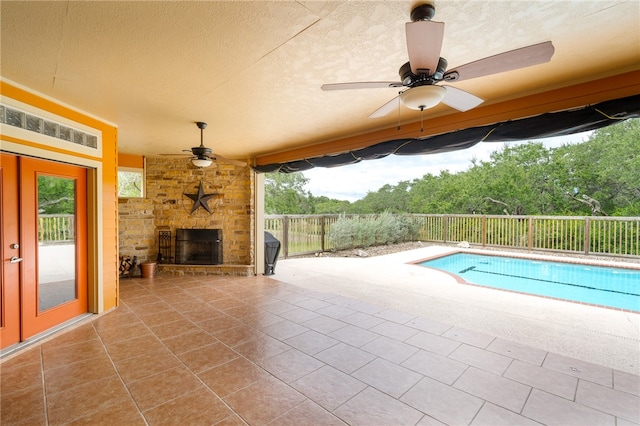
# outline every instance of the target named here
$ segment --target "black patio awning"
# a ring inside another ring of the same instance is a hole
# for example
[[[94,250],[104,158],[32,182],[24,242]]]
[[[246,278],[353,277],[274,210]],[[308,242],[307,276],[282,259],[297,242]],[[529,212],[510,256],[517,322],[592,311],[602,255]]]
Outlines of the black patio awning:
[[[480,142],[503,142],[529,140],[568,135],[598,129],[629,118],[636,118],[640,116],[640,94],[628,97],[558,112],[547,113],[522,119],[506,121],[484,126],[469,128],[424,138],[408,138],[389,140],[364,148],[335,155],[327,155],[288,162],[254,166],[257,172],[278,172],[289,173],[307,170],[316,167],[337,167],[357,163],[364,160],[380,159],[392,154],[399,155],[423,155],[454,151],[469,148]]]

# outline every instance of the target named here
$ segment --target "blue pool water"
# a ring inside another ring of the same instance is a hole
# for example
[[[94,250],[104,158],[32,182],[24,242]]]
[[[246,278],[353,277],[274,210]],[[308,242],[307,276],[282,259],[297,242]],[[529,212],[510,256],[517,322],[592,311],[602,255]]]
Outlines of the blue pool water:
[[[458,253],[423,262],[419,265],[444,270],[463,278],[466,282],[478,285],[574,301],[635,311],[640,311],[640,270],[613,268],[515,258]]]

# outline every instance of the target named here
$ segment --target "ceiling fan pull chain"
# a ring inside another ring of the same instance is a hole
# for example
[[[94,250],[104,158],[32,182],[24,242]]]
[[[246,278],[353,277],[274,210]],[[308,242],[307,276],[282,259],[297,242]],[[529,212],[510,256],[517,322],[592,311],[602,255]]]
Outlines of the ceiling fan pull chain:
[[[424,113],[424,107],[422,107],[420,108],[421,114],[421,126],[420,131],[422,134],[423,130]]]

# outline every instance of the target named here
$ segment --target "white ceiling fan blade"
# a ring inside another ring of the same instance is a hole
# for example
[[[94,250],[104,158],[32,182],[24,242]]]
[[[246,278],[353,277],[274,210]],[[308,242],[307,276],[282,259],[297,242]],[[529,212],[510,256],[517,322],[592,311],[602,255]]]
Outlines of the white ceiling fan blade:
[[[400,103],[400,97],[396,95],[396,97],[384,104],[371,114],[368,118],[376,118],[384,116],[392,112],[393,111],[397,111],[399,107]]]
[[[440,86],[446,89],[445,94],[441,102],[448,106],[463,112],[476,107],[485,101],[483,99],[463,90],[450,86]]]
[[[554,53],[554,47],[551,41],[547,41],[502,53],[466,64],[445,72],[444,81],[460,81],[504,72],[549,62]]]
[[[352,82],[346,83],[324,84],[320,88],[325,91],[340,90],[364,89],[379,88],[402,87],[402,83],[393,81],[380,81],[376,82]]]
[[[440,56],[444,32],[444,23],[426,20],[421,21],[409,22],[405,24],[407,47],[410,65],[413,73],[417,75],[423,73],[433,74],[436,70]]]

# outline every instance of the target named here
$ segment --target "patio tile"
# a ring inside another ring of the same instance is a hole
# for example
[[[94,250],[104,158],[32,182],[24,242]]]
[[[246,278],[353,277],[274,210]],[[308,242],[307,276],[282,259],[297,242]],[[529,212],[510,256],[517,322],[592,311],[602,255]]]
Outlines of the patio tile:
[[[469,366],[465,364],[424,350],[420,350],[400,365],[411,369],[421,374],[432,378],[447,384],[452,384]]]
[[[60,367],[48,369],[44,371],[44,381],[47,394],[59,392],[66,390],[70,388],[88,383],[116,377],[116,372],[111,361],[107,355],[103,353],[102,355],[73,363],[66,364]]]
[[[186,352],[211,344],[215,343],[219,340],[201,329],[197,329],[196,331],[179,335],[174,337],[169,337],[162,339],[162,343],[175,354]]]
[[[419,331],[413,328],[409,327],[390,321],[386,321],[369,329],[372,331],[396,340],[403,341],[418,333]]]
[[[0,391],[6,393],[10,390],[14,392],[23,389],[30,388],[36,386],[42,387],[43,383],[43,370],[40,362],[39,351],[31,351],[39,357],[32,357],[34,362],[20,362],[23,360],[19,357],[9,360],[0,366]]]
[[[339,319],[343,317],[347,316],[356,312],[355,310],[345,307],[337,305],[331,305],[326,307],[316,310],[317,313],[336,319]]]
[[[532,426],[541,425],[539,423],[508,410],[487,402],[482,407],[480,411],[471,424],[471,426],[511,426],[515,425],[522,426]]]
[[[469,424],[481,407],[483,403],[481,399],[432,379],[425,377],[399,399],[400,400],[438,420],[446,424],[458,425],[463,424]]]
[[[441,422],[430,416],[426,415],[424,415],[422,419],[415,425],[418,426],[447,426],[446,424]]]
[[[442,334],[442,338],[443,337],[449,338],[469,345],[474,346],[481,348],[485,348],[495,339],[493,336],[459,327],[453,327],[448,330]]]
[[[296,308],[296,305],[279,300],[275,300],[271,302],[260,306],[262,310],[275,314],[277,314],[291,310]]]
[[[254,338],[261,333],[261,332],[254,328],[243,324],[239,326],[228,329],[221,331],[215,333],[213,338],[211,339],[218,340],[230,347],[234,347],[241,344],[249,341]]]
[[[131,400],[128,393],[120,380],[115,377],[102,381],[98,387],[93,381],[64,391],[47,395],[47,411],[49,424],[60,424],[67,423],[91,413],[105,409],[109,407],[116,407]]]
[[[248,386],[255,382],[268,377],[268,373],[253,363],[243,358],[237,358],[229,362],[205,371],[198,373],[198,377],[212,390],[217,394],[223,397]]]
[[[359,348],[390,361],[399,364],[407,359],[419,350],[418,348],[396,340],[381,335],[379,338]]]
[[[180,366],[181,364],[177,357],[165,348],[155,351],[150,351],[138,356],[130,358],[126,358],[116,361],[115,364],[117,370],[125,384],[145,378]]]
[[[45,370],[52,368],[61,367],[68,364],[97,357],[105,353],[104,345],[98,340],[93,340],[76,344],[62,345],[42,345],[42,362]],[[150,339],[156,340],[155,337],[150,337]]]
[[[327,302],[345,307],[349,307],[356,305],[360,305],[361,301],[353,298],[337,295],[333,295],[333,296],[326,299],[325,299]]]
[[[359,312],[373,315],[385,309],[385,308],[365,302],[360,302],[349,306],[351,307],[349,308]]]
[[[224,397],[225,401],[232,407],[235,412],[250,424],[266,424],[287,412],[300,403],[305,400],[304,396],[289,386],[276,379],[268,376],[267,378],[256,382],[234,393]]]
[[[499,375],[503,374],[514,359],[508,357],[464,344],[463,344],[448,356],[451,358],[459,361]]]
[[[429,333],[423,332],[419,332],[404,342],[423,349],[445,356],[447,356],[460,346],[459,342],[439,336]]]
[[[34,424],[46,424],[45,409],[45,401],[43,385],[41,384],[37,386],[26,387],[17,389],[13,388],[11,392],[7,392],[7,387],[3,386],[0,395],[0,418],[4,424],[23,424],[27,425]]]
[[[299,323],[312,319],[319,316],[319,314],[313,311],[303,308],[298,307],[291,310],[277,314],[282,318]]]
[[[235,346],[233,349],[250,360],[257,363],[268,358],[286,351],[290,349],[290,346],[270,336],[261,333],[256,335],[253,339]]]
[[[345,327],[347,324],[341,321],[325,316],[321,315],[321,316],[316,317],[302,323],[300,324],[302,325],[316,331],[321,333],[328,334],[341,328]]]
[[[515,412],[520,412],[532,388],[522,384],[470,366],[452,386],[473,395]]]
[[[375,389],[368,387],[333,412],[349,425],[361,425],[365,426],[374,425],[413,425],[424,416],[421,412]]]
[[[380,358],[376,359],[354,372],[352,376],[357,378],[362,381],[391,396],[398,398],[402,395],[420,380],[424,376],[409,369]]]
[[[182,424],[192,425],[201,424],[213,424],[218,422],[233,414],[233,413],[223,402],[208,389],[204,387],[162,404],[145,412],[144,415],[149,425],[159,425]]]
[[[558,371],[578,378],[587,380],[609,387],[613,387],[613,369],[589,363],[572,358],[556,354],[550,353],[546,358],[542,367]]]
[[[499,338],[497,338],[485,349],[513,358],[532,364],[539,366],[541,366],[547,354],[547,352],[543,350],[524,345]]]
[[[416,315],[405,312],[400,311],[393,309],[385,309],[375,314],[375,316],[382,318],[386,320],[396,322],[394,323],[404,324],[416,318]]]
[[[378,334],[353,325],[346,325],[346,326],[335,331],[329,334],[329,336],[355,347],[359,347],[368,343],[380,337]]]
[[[195,378],[186,367],[180,366],[131,383],[130,382],[127,386],[132,396],[141,410],[145,411],[193,391],[203,386],[201,382]]]
[[[225,315],[214,319],[210,319],[202,321],[196,323],[200,328],[209,333],[213,335],[220,332],[243,325],[241,321],[230,316]]]
[[[240,355],[220,342],[217,342],[212,344],[195,349],[191,351],[182,353],[178,355],[180,359],[189,369],[195,373],[201,372],[233,360]]]
[[[330,337],[312,330],[309,331],[288,339],[283,342],[310,355],[313,355],[339,343],[339,341]]]
[[[545,391],[546,392],[559,396],[569,400],[573,400],[575,396],[578,380],[574,377],[517,360],[514,360],[503,376],[516,381]]]
[[[145,421],[142,415],[132,400],[120,402],[117,406],[109,406],[98,410],[88,415],[83,416],[65,424],[65,426],[83,426],[87,425],[98,426],[124,425],[131,426],[145,426],[149,424]]]
[[[358,326],[367,329],[369,329],[385,321],[384,319],[376,317],[367,313],[357,312],[352,314],[345,317],[341,318],[341,321],[346,322],[352,325]]]
[[[304,300],[294,303],[297,306],[309,310],[313,311],[330,306],[332,305],[323,300],[314,298],[309,298],[311,299]]]
[[[160,351],[166,347],[153,335],[148,335],[115,343],[107,346],[107,351],[112,359],[116,362],[124,359],[136,357],[147,353]]]
[[[446,324],[436,321],[421,317],[417,317],[405,323],[405,325],[415,328],[419,330],[433,334],[440,335],[446,331],[451,328],[451,325]]]
[[[349,374],[375,359],[376,357],[369,353],[344,343],[339,343],[316,354],[314,357],[344,372]]]
[[[282,353],[266,359],[262,361],[261,366],[275,376],[287,383],[294,381],[320,368],[326,364],[296,349],[291,349]]]
[[[105,329],[99,332],[100,337],[105,344],[110,344],[133,338],[137,337],[141,337],[145,335],[152,335],[152,333],[148,327],[141,321],[137,319],[130,324],[118,327],[117,328]]]
[[[522,415],[546,425],[556,425],[560,426],[571,425],[615,426],[615,417],[570,401],[547,393],[536,389],[533,389],[522,411]]]
[[[201,329],[191,321],[185,318],[179,320],[165,323],[157,325],[150,327],[153,333],[160,339],[164,339],[183,334],[195,332]]]
[[[326,409],[332,411],[357,394],[367,387],[367,385],[352,377],[330,366],[325,366],[291,383],[293,387]]]
[[[575,401],[582,404],[627,420],[633,422],[640,423],[640,397],[599,385],[588,381],[579,380]]]
[[[616,370],[613,371],[614,379],[614,389],[640,396],[640,376],[633,374]]]
[[[210,306],[207,304],[205,308],[193,311],[181,312],[184,317],[196,323],[197,323],[209,320],[214,320],[226,316],[223,312]]]
[[[298,426],[302,425],[325,426],[345,426],[345,423],[335,416],[317,404],[312,401],[307,399],[289,411],[269,423],[269,426]]]
[[[281,321],[261,328],[261,331],[279,340],[285,340],[289,338],[305,332],[309,330],[309,329],[296,323],[292,321],[286,320]]]

